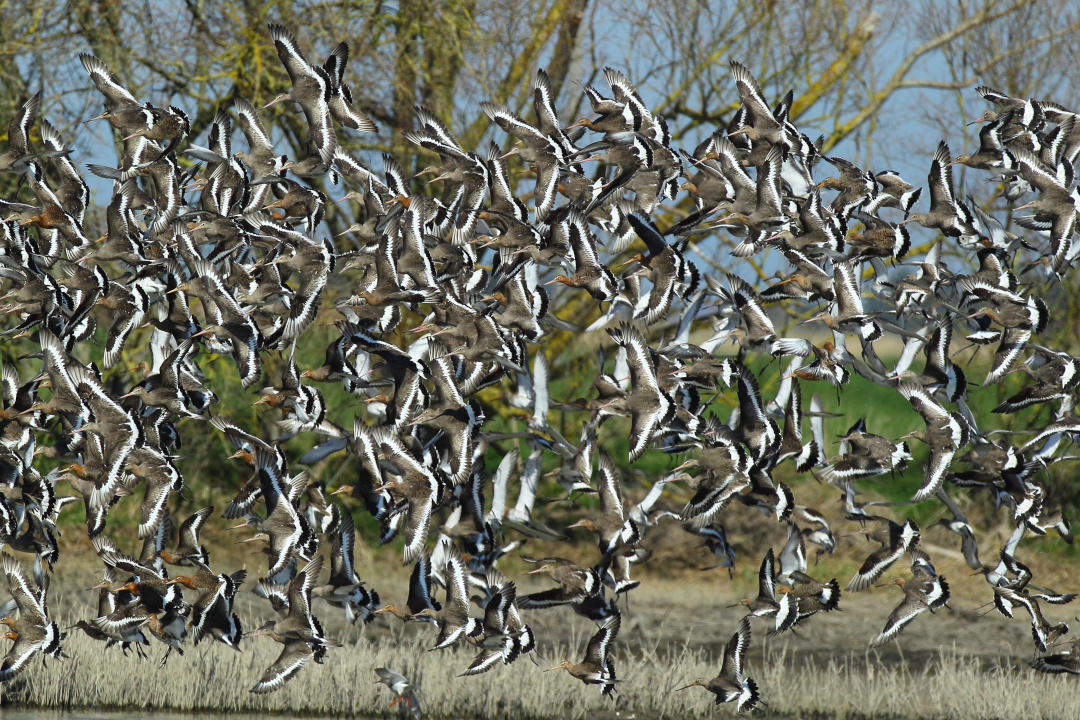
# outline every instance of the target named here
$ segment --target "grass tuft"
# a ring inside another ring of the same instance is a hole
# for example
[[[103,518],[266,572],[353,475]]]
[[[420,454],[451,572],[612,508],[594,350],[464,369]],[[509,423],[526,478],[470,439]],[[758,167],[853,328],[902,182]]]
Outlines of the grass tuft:
[[[586,638],[574,638],[570,645],[543,647],[545,659],[536,667],[526,660],[471,679],[455,677],[473,656],[468,648],[429,653],[430,636],[399,631],[381,639],[357,630],[323,666],[309,665],[283,692],[262,696],[246,693],[281,649],[276,643],[251,641],[238,653],[216,644],[173,659],[163,672],[154,660],[127,659],[80,634],[70,634],[64,645],[71,659],[44,668],[36,662],[4,689],[3,704],[53,709],[212,711],[270,712],[310,716],[397,716],[386,687],[375,684],[374,668],[387,665],[420,682],[425,716],[432,718],[479,718],[568,719],[615,715],[662,719],[734,715],[728,706],[714,710],[712,696],[699,688],[674,691],[694,679],[715,676],[719,659],[704,649],[640,647],[636,652],[621,652],[618,658],[619,693],[614,704],[560,672],[542,672],[565,657],[579,657]],[[758,683],[771,715],[826,718],[899,718],[945,720],[1026,720],[1032,718],[1075,720],[1080,714],[1080,693],[1074,678],[1041,675],[994,660],[943,651],[917,669],[905,663],[881,665],[874,656],[851,655],[820,663],[776,649],[750,663],[749,673]]]

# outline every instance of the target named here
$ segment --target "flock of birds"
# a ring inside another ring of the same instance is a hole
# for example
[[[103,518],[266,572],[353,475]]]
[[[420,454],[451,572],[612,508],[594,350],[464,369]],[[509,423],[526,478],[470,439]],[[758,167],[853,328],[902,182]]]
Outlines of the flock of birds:
[[[772,474],[783,463],[838,488],[845,520],[879,545],[845,586],[849,593],[870,588],[901,560],[911,569],[893,581],[904,593],[871,647],[895,640],[917,617],[947,605],[950,587],[921,548],[918,524],[872,514],[856,498],[854,481],[896,473],[912,458],[906,438],[926,443],[931,453],[912,503],[939,502],[971,568],[986,575],[998,612],[1030,614],[1038,671],[1080,673],[1080,639],[1068,651],[1048,654],[1069,629],[1043,613],[1074,598],[1036,585],[1019,555],[1022,538],[1054,531],[1071,543],[1070,523],[1036,477],[1080,430],[1073,404],[1080,360],[1035,342],[1050,320],[1035,285],[1064,275],[1080,253],[1072,237],[1080,198],[1073,167],[1080,149],[1076,115],[1060,106],[978,89],[994,108],[983,114],[978,153],[953,159],[943,142],[930,163],[927,212],[912,213],[924,193],[892,171],[873,173],[826,155],[788,119],[791,92],[771,108],[753,76],[736,61],[730,67],[742,104],[730,122],[690,152],[673,149],[668,129],[622,72],[605,70],[611,98],[585,87],[593,116],[564,126],[543,69],[534,75],[535,123],[491,102],[480,107],[515,144],[464,150],[444,123],[420,106],[407,139],[438,160],[420,173],[441,184],[440,198],[422,195],[390,154],[376,173],[337,145],[342,128],[373,133],[375,124],[351,104],[345,42],[321,66],[308,61],[289,30],[272,24],[269,32],[293,89],[269,102],[298,104],[308,123],[306,158],[279,156],[257,109],[242,97],[217,112],[203,148],[188,142],[189,120],[181,110],[140,103],[99,58],[79,56],[123,145],[120,167],[87,166],[114,184],[101,239],[86,235],[89,191],[62,135],[43,118],[31,143],[41,96],[30,98],[11,122],[0,170],[19,174],[19,197],[4,201],[0,255],[6,338],[32,338],[41,372],[21,378],[14,359],[2,363],[0,543],[34,558],[31,572],[5,551],[2,562],[12,600],[0,612],[12,644],[0,667],[0,680],[17,675],[36,654],[62,659],[62,634],[48,608],[50,568],[58,561],[57,515],[81,499],[90,539],[105,569],[95,616],[75,626],[91,637],[141,655],[152,638],[178,653],[203,641],[239,650],[244,639],[267,635],[284,648],[251,692],[271,693],[336,647],[316,616],[316,597],[361,623],[384,613],[437,626],[436,650],[465,640],[478,651],[465,676],[537,655],[537,639],[521,612],[568,605],[599,624],[582,661],[555,666],[609,696],[617,687],[614,647],[622,618],[616,599],[638,586],[630,569],[650,557],[640,540],[664,517],[699,539],[730,570],[736,560],[721,521],[734,500],[787,524],[787,544],[764,552],[758,590],[725,650],[718,677],[693,683],[747,712],[762,701],[744,666],[753,617],[773,636],[840,607],[841,585],[809,575],[806,543],[832,554],[839,520],[797,503],[791,488]],[[268,563],[255,588],[280,617],[246,634],[232,606],[247,572],[217,573],[199,533],[214,511],[204,507],[173,529],[168,505],[186,483],[175,462],[184,426],[202,420],[224,435],[254,472],[222,514],[264,544]],[[569,540],[533,514],[546,455],[565,494],[597,493],[600,511],[574,524],[598,537],[595,566],[554,557],[533,560],[556,586],[525,596],[495,566],[528,539]],[[831,458],[818,395],[804,408],[801,382],[845,385],[853,373],[902,395],[926,425],[897,441],[871,433],[875,415],[849,429]],[[216,396],[196,362],[209,356],[231,357],[244,389],[262,378],[265,353],[283,357],[279,385],[262,388],[258,403],[281,412],[280,437],[270,443],[213,412]],[[614,343],[612,367],[600,354],[593,397],[558,403],[549,397],[545,336],[603,329]],[[405,605],[386,604],[362,582],[354,561],[354,500],[380,524],[382,544],[401,534],[412,575]],[[781,253],[792,268],[760,291],[736,275],[706,275],[684,256],[694,236],[718,229],[736,239],[735,256]],[[969,406],[976,394],[1018,370],[1032,381],[993,411],[1007,414],[1055,401],[1057,418],[1018,445],[979,426]],[[616,461],[597,442],[598,427],[611,416],[629,417],[629,464],[651,450],[685,459],[637,504],[626,502]],[[947,488],[989,494],[1016,529],[991,566],[981,563],[976,536]],[[989,171],[1015,208],[1022,238],[955,191],[953,165]],[[336,452],[356,454],[358,480],[332,491],[306,471],[293,472],[279,443],[302,433],[320,440],[298,463],[309,466]],[[326,198],[305,179],[350,183],[363,220],[347,229],[355,249],[340,253],[321,230]],[[125,552],[106,532],[109,510],[143,484],[138,555]],[[305,330],[330,313],[339,320],[323,366],[299,371],[292,351]],[[503,401],[529,417],[524,433],[493,433],[477,391],[504,383]],[[778,335],[767,307],[777,302],[832,331],[824,344]],[[990,372],[977,386],[952,359],[954,329],[975,345],[996,344]],[[350,429],[332,423],[318,383],[338,383],[366,405]],[[746,358],[789,358],[776,396],[765,399]],[[112,369],[142,327],[150,331],[142,380]],[[664,231],[650,219],[658,204],[686,192],[694,209]],[[565,439],[547,420],[553,408],[588,414],[578,443]],[[531,167],[536,182],[525,204],[505,163],[514,154]],[[940,235],[919,262],[907,262],[912,222]],[[903,341],[903,354],[891,368],[878,357],[874,344],[887,333]],[[734,391],[739,402],[726,421],[703,412],[714,395]],[[665,509],[663,495],[671,483],[686,483],[693,496],[680,510]],[[331,307],[324,301],[331,276],[346,278],[353,291]],[[548,293],[568,293],[575,318],[555,317]],[[407,678],[382,668],[379,675],[401,698],[412,691]],[[1035,283],[1019,285],[1013,270],[1027,252]],[[100,364],[80,361],[100,334],[107,334]],[[946,244],[973,264],[948,268],[941,255]],[[505,452],[491,477],[483,460],[494,447]],[[690,328],[712,326],[710,338],[692,345]],[[727,340],[740,345],[737,357],[713,355]],[[248,142],[246,151],[232,149],[234,122]],[[429,543],[434,516],[445,509],[435,542]],[[651,346],[645,333],[659,326],[664,338]],[[915,270],[897,279],[885,263]],[[57,469],[39,473],[38,457]],[[329,546],[329,578],[320,577]]]

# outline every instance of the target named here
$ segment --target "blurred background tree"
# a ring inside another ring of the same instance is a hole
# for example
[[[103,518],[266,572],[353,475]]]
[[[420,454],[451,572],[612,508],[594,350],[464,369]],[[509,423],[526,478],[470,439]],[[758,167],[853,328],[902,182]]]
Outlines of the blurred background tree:
[[[84,50],[100,56],[137,96],[159,105],[174,104],[191,114],[193,137],[207,128],[218,106],[228,107],[237,94],[259,103],[288,88],[288,80],[265,29],[270,20],[293,28],[312,59],[322,59],[342,39],[350,44],[349,78],[358,105],[382,126],[377,136],[349,135],[343,143],[354,151],[392,151],[396,158],[414,154],[401,135],[412,127],[413,106],[420,103],[447,121],[466,146],[478,145],[490,125],[477,104],[486,98],[524,112],[532,100],[530,80],[535,67],[546,66],[567,122],[581,113],[584,100],[579,85],[596,83],[606,64],[628,71],[656,112],[666,117],[677,139],[688,142],[726,123],[738,102],[726,62],[735,57],[755,73],[768,94],[780,98],[789,88],[797,91],[791,116],[804,130],[825,134],[825,150],[842,145],[853,162],[891,162],[907,151],[902,134],[931,148],[943,132],[957,139],[961,129],[955,109],[965,103],[964,90],[982,82],[1019,97],[1052,96],[1065,104],[1076,98],[1075,74],[1080,8],[1068,0],[964,0],[899,4],[867,0],[818,0],[796,4],[739,0],[672,3],[654,0],[472,0],[254,3],[244,0],[158,0],[3,0],[0,4],[0,106],[7,118],[30,92],[44,91],[43,112],[65,130],[97,113],[98,95],[82,92],[89,84],[75,57]],[[295,117],[277,124],[293,153],[303,148]],[[77,140],[100,130],[95,126],[77,131]]]

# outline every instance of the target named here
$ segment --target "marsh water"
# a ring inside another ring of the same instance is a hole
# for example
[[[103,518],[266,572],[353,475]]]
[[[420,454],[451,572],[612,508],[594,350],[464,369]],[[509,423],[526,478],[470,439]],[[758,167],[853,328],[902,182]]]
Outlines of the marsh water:
[[[205,720],[222,720],[225,714],[203,713],[191,713],[163,711],[136,710],[109,712],[88,711],[82,710],[60,711],[8,708],[2,708],[0,712],[1,720]],[[230,713],[228,715],[229,720],[266,720],[267,714],[245,713]],[[318,716],[312,716],[310,720],[320,720]]]

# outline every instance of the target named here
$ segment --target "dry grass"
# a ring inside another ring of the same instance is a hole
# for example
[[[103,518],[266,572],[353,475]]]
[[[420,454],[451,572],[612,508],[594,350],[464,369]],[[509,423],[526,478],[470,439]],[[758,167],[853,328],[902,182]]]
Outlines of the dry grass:
[[[1075,678],[1039,674],[994,660],[989,663],[974,657],[942,652],[922,669],[914,670],[905,663],[884,668],[857,656],[816,664],[806,661],[785,662],[782,654],[772,657],[758,673],[762,694],[777,713],[841,718],[886,717],[974,720],[989,718],[1004,720],[1035,718],[1075,720],[1080,714],[1080,687]]]
[[[715,675],[716,660],[705,650],[662,651],[646,648],[632,656],[622,653],[619,663],[620,684],[617,705],[603,699],[595,687],[584,687],[562,672],[542,672],[566,655],[567,647],[548,647],[539,668],[526,660],[472,679],[454,677],[472,660],[469,650],[428,653],[429,635],[397,632],[390,638],[357,632],[321,666],[311,664],[282,691],[265,697],[247,693],[281,648],[272,642],[248,642],[241,654],[220,646],[192,648],[184,658],[173,658],[164,672],[154,662],[125,658],[80,634],[70,635],[64,645],[71,659],[45,668],[36,663],[4,688],[3,704],[47,708],[93,707],[97,710],[264,711],[309,715],[396,715],[388,706],[392,696],[383,686],[373,684],[375,667],[390,666],[421,682],[426,716],[437,718],[579,718],[597,715],[648,718],[689,718],[716,714],[709,694],[697,688],[673,692],[695,678]],[[938,718],[963,720],[1040,718],[1074,720],[1080,715],[1080,687],[1075,678],[1042,676],[997,662],[943,652],[918,671],[905,665],[883,666],[856,656],[817,664],[777,651],[750,663],[750,674],[758,681],[769,714],[785,716]],[[586,638],[573,638],[571,657],[578,657]]]

